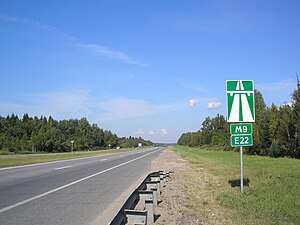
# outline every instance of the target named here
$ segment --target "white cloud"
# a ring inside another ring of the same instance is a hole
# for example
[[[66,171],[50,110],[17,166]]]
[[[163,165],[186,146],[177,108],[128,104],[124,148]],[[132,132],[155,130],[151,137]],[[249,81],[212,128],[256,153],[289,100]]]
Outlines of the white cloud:
[[[213,102],[209,102],[207,108],[210,109],[217,109],[222,107],[222,104],[221,103],[216,101],[211,101]]]
[[[37,115],[52,116],[57,119],[72,118],[89,117],[94,122],[101,123],[101,122],[125,120],[130,119],[143,119],[147,117],[155,116],[168,111],[174,109],[174,105],[170,104],[154,104],[144,100],[140,99],[117,98],[107,99],[100,99],[91,95],[89,90],[83,89],[73,89],[75,90],[56,91],[41,93],[19,95],[19,98],[22,103],[18,104],[11,104],[3,102],[0,102],[0,115],[7,115],[13,113],[20,115],[27,113],[34,116]],[[138,131],[141,133],[142,129]]]
[[[210,93],[209,92],[209,90],[205,87],[203,87],[199,85],[194,84],[194,82],[184,80],[180,78],[178,78],[177,77],[176,82],[184,88],[190,90],[203,93],[206,94]]]
[[[204,103],[208,103],[208,109],[212,109],[219,108],[223,105],[221,103],[217,101],[213,98],[192,98],[194,99],[190,99],[188,104],[189,104],[190,107],[194,107],[194,106],[203,102]]]
[[[193,98],[195,99],[190,99],[189,102],[189,106],[192,107],[200,103],[201,100],[199,99]]]
[[[121,61],[125,63],[138,65],[141,66],[148,67],[149,65],[150,64],[140,62],[131,57],[127,54],[121,51],[111,49],[111,48],[95,44],[87,43],[83,43],[77,38],[67,34],[61,31],[57,28],[53,26],[35,21],[33,20],[29,20],[24,18],[20,18],[15,16],[11,16],[6,14],[0,13],[0,19],[13,23],[21,24],[29,26],[32,26],[38,29],[47,31],[58,35],[65,41],[72,44],[72,45],[86,50],[98,56],[117,60]]]
[[[256,84],[255,83],[255,88],[262,93],[266,104],[270,105],[273,103],[278,104],[276,105],[281,105],[287,102],[291,102],[291,95],[293,92],[297,87],[296,76],[295,79],[288,79],[275,82]]]
[[[294,106],[294,102],[292,101],[290,102],[285,102],[282,104],[280,105],[283,106],[287,106],[285,105],[292,107]]]
[[[166,129],[164,128],[165,129],[161,129],[161,133],[164,135],[167,135],[168,133]]]
[[[10,22],[15,23],[21,24],[34,26],[40,29],[49,30],[57,30],[57,28],[42,23],[27,19],[9,15],[1,13],[0,14],[0,19]]]
[[[94,44],[89,44],[79,43],[78,41],[77,46],[79,47],[87,50],[99,56],[110,58],[122,61],[129,64],[134,64],[146,67],[150,66],[149,65],[144,63],[141,63],[132,58],[125,53],[120,51],[114,50],[110,48]]]
[[[119,98],[115,98],[107,101],[102,101],[98,103],[96,107],[100,109],[107,111],[99,115],[99,121],[105,121],[120,120],[136,118],[146,117],[160,114],[167,111],[172,109],[174,105],[153,104],[144,100],[138,99]]]
[[[57,119],[70,118],[86,117],[92,113],[92,103],[89,98],[89,91],[84,89],[76,89],[78,90],[73,90],[52,92],[48,92],[36,94],[30,94],[22,95],[23,103],[21,104],[14,104],[0,103],[0,115],[7,115],[13,113],[20,115],[27,113],[33,116],[37,115],[50,116],[50,115]]]
[[[145,134],[144,130],[140,128],[141,129],[137,129],[139,130],[135,132],[135,135],[141,135]]]
[[[164,128],[159,131],[152,131],[154,130],[149,131],[150,136],[151,135],[162,136],[163,134],[163,136],[168,134],[168,133],[167,129]]]
[[[274,92],[286,90],[292,90],[296,89],[297,85],[296,80],[288,79],[289,80],[284,80],[276,82],[261,84],[257,84],[256,87],[258,90],[263,91],[269,91]]]

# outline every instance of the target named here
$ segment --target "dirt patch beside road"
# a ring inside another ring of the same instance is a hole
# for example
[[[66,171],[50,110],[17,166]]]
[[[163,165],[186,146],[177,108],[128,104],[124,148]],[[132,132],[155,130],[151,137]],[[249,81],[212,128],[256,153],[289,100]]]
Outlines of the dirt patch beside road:
[[[183,159],[171,150],[171,146],[161,153],[159,157],[152,163],[151,171],[167,170],[172,171],[169,181],[163,191],[161,198],[162,202],[155,208],[155,213],[158,217],[156,224],[163,225],[183,225],[191,224],[195,225],[208,224],[210,225],[233,224],[231,220],[228,216],[230,213],[225,209],[219,205],[216,199],[216,191],[221,188],[216,177],[209,173],[206,169],[201,167],[201,165],[194,165]]]

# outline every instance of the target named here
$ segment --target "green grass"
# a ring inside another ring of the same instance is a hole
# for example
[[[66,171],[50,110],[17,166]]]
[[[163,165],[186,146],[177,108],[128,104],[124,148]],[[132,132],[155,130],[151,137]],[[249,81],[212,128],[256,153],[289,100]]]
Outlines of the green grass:
[[[50,154],[50,153],[46,155],[34,155],[34,154],[29,156],[27,155],[18,156],[14,157],[0,157],[0,168],[3,167],[19,166],[24,165],[32,164],[36,163],[40,163],[56,161],[63,160],[80,158],[93,156],[106,154],[123,152],[132,151],[132,149],[125,149],[123,150],[113,150],[109,151],[81,152],[76,152],[73,154],[68,153],[64,154]]]
[[[239,153],[235,152],[214,151],[210,151],[206,149],[192,148],[180,146],[175,146],[174,150],[190,161],[198,167],[205,167],[213,175],[217,177],[221,186],[221,190],[216,188],[216,200],[221,206],[230,210],[236,217],[237,224],[300,224],[300,160],[284,158],[273,158],[257,156],[252,156],[244,155],[244,178],[249,181],[249,186],[244,186],[244,193],[241,195],[239,186],[240,178],[240,170]],[[233,182],[235,187],[232,187],[230,182]]]

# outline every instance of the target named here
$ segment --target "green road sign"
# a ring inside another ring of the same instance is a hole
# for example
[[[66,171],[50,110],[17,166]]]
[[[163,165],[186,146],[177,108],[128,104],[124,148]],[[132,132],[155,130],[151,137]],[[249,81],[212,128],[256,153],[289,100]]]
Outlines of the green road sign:
[[[227,111],[227,121],[230,122],[255,122],[255,118],[254,97],[254,85],[253,80],[227,80],[226,83],[226,89]]]
[[[252,134],[249,134],[245,135],[232,135],[231,138],[231,145],[232,147],[245,146],[251,146],[253,145],[253,141]]]
[[[252,124],[248,123],[243,123],[245,124],[230,124],[230,133],[233,135],[248,134],[252,134]]]

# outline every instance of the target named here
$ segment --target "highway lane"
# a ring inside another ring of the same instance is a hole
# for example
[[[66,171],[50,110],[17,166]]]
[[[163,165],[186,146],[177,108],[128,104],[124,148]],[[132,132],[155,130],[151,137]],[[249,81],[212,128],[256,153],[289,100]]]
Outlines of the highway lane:
[[[113,202],[139,177],[149,168],[151,162],[161,151],[161,149],[156,148],[146,150],[104,155],[94,157],[28,166],[6,169],[0,169],[0,224],[4,225],[13,224],[22,224],[26,225],[43,224],[90,224]]]

